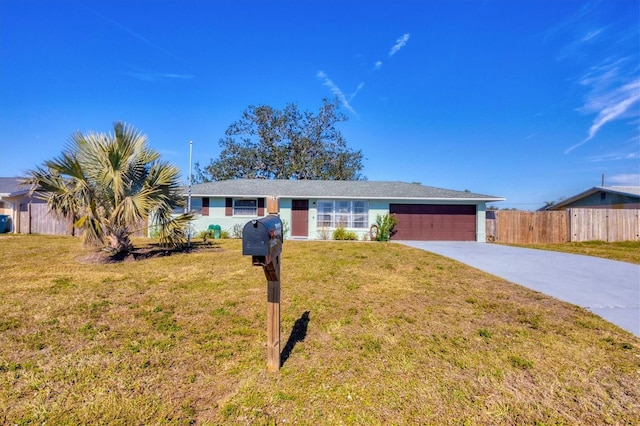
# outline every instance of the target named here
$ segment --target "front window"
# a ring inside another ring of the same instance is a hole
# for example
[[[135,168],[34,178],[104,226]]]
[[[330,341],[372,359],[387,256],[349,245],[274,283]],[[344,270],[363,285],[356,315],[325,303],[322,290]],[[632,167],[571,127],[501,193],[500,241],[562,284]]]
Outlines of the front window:
[[[317,214],[317,226],[320,228],[337,228],[341,227],[348,228],[362,228],[366,229],[368,226],[368,201],[332,200],[320,200],[317,204],[318,213]]]
[[[257,199],[234,199],[233,210],[233,216],[257,216],[258,211],[258,206]]]

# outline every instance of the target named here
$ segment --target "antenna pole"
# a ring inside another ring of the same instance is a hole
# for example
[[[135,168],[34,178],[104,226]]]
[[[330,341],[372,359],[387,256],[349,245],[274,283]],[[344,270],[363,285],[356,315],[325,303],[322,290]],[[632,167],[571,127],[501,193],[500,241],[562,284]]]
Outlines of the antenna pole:
[[[192,174],[192,140],[189,143],[189,164],[188,187],[188,193],[187,212],[191,212],[191,196]],[[187,230],[187,246],[191,248],[191,228],[189,222],[189,226]]]

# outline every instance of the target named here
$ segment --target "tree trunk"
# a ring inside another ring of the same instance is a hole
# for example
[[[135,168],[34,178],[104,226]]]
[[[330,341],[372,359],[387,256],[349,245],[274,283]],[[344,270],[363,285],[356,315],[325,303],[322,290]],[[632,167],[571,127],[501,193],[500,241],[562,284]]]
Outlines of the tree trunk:
[[[118,227],[118,228],[108,230],[110,231],[106,238],[107,242],[108,249],[115,254],[126,253],[132,250],[133,246],[130,239],[128,229],[125,227]]]

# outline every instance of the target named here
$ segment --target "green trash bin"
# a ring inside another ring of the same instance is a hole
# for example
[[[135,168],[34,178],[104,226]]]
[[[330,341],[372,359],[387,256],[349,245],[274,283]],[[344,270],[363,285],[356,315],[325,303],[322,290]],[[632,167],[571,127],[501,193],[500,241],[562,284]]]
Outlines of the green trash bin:
[[[222,226],[213,224],[208,226],[208,231],[213,231],[213,235],[214,239],[220,239],[221,235],[221,227]]]
[[[7,215],[0,215],[0,233],[3,233],[7,231],[7,227],[9,216]]]

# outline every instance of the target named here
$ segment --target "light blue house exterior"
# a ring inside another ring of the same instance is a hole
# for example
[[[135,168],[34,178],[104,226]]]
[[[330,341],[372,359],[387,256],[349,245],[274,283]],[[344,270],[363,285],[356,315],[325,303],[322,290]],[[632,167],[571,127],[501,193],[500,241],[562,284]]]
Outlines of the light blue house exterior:
[[[193,185],[190,190],[191,210],[198,213],[192,224],[192,231],[195,235],[213,225],[217,225],[232,236],[237,234],[248,221],[267,215],[265,198],[272,196],[279,197],[279,215],[285,225],[286,239],[330,239],[334,230],[339,227],[355,232],[359,238],[365,240],[369,238],[371,225],[376,223],[377,215],[396,214],[398,221],[393,239],[428,240],[455,240],[486,241],[485,219],[486,203],[505,200],[500,197],[436,188],[413,183],[370,181],[270,180],[241,179],[211,182]],[[189,188],[184,188],[185,197],[189,196]]]

